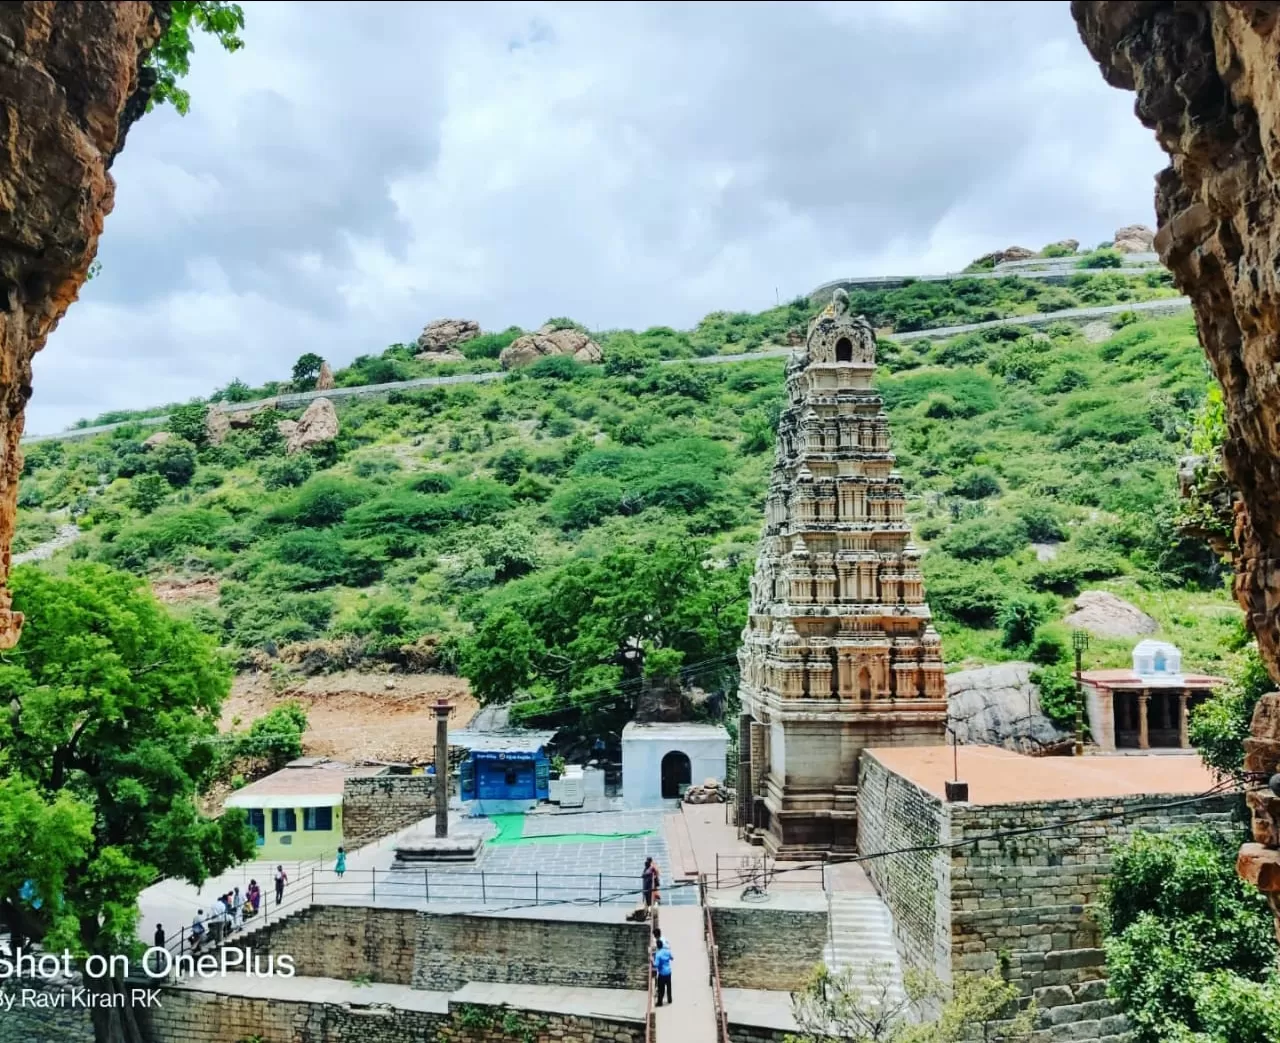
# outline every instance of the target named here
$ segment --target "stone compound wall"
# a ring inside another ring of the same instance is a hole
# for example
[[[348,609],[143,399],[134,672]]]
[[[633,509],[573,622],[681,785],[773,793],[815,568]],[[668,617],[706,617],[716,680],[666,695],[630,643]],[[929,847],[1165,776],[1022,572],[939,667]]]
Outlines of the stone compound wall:
[[[944,850],[924,850],[871,859],[862,864],[893,915],[896,943],[906,965],[928,970],[945,979],[950,977],[951,942],[950,921],[950,858]],[[866,752],[861,756],[858,807],[860,855],[934,846],[947,842],[950,826],[941,801],[904,777],[888,770],[874,755]]]
[[[576,922],[534,918],[432,913],[410,910],[314,905],[254,934],[249,943],[258,956],[293,954],[298,976],[360,979],[450,992],[470,982],[501,982],[642,990],[647,988],[648,928],[645,924]],[[575,954],[572,960],[553,958],[549,954]]]
[[[20,1006],[23,989],[33,989],[50,996],[66,993],[68,988],[38,980],[16,978],[0,981],[0,988],[16,999],[10,1010],[0,1010],[0,1043],[94,1043],[94,1033],[89,1010],[84,1008],[38,1008],[33,1005]]]
[[[343,789],[343,843],[349,850],[400,830],[434,813],[434,797],[435,777],[424,774],[412,775],[387,775],[346,778]]]
[[[863,864],[894,915],[900,949],[907,964],[947,976],[1000,969],[1042,1008],[1036,1043],[1127,1040],[1128,1024],[1106,997],[1105,966],[1099,928],[1091,911],[1109,874],[1112,847],[1139,829],[1151,832],[1205,824],[1229,827],[1235,797],[1228,795],[1176,808],[1151,810],[1149,805],[1177,800],[1153,795],[984,806],[965,804],[946,805],[864,753],[859,798],[860,854],[921,845],[974,841],[948,850],[910,853],[869,860]],[[1000,839],[987,837],[1102,815],[1117,817]]]
[[[721,984],[727,988],[793,990],[801,988],[822,957],[828,934],[828,915],[824,907],[820,910],[721,905],[711,905],[713,929],[718,950]]]
[[[153,1043],[239,1043],[260,1037],[265,1043],[318,1043],[322,1041],[358,1041],[362,1043],[505,1043],[523,1038],[511,1031],[531,1030],[535,1039],[552,1039],[562,1043],[643,1043],[644,1022],[616,1021],[599,1016],[589,1018],[470,1005],[451,1008],[449,1014],[375,1006],[361,1007],[342,1004],[260,999],[173,988],[165,990],[160,1007],[144,1016],[144,1027]]]

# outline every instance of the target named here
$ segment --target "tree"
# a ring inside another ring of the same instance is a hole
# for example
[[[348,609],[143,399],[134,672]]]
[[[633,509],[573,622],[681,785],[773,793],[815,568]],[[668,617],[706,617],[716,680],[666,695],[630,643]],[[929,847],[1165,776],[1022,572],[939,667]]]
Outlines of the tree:
[[[866,990],[854,968],[834,973],[820,964],[802,990],[792,994],[792,1013],[801,1033],[786,1036],[787,1043],[951,1043],[962,1040],[1000,1040],[1010,1043],[1029,1039],[1035,1022],[1035,1003],[1019,1011],[1020,989],[997,974],[960,976],[950,990],[933,976],[908,970],[901,990],[896,989],[886,966],[872,964],[868,971]],[[921,1005],[942,1006],[937,1020],[920,1023],[911,1015]]]
[[[195,446],[181,438],[175,438],[153,448],[149,454],[148,464],[149,470],[164,477],[172,487],[181,487],[187,485],[195,473],[197,461]]]
[[[1192,712],[1189,723],[1189,739],[1207,765],[1220,777],[1241,776],[1244,760],[1244,740],[1249,737],[1253,714],[1260,697],[1276,689],[1254,643],[1246,648],[1227,685],[1216,691]]]
[[[167,426],[169,431],[179,438],[198,447],[205,446],[208,436],[207,428],[208,406],[201,403],[193,403],[188,405],[177,407],[170,413]]]
[[[21,567],[11,575],[15,603],[27,616],[20,649],[0,655],[0,686],[13,705],[0,723],[0,914],[13,936],[38,940],[48,949],[68,948],[78,957],[138,952],[137,899],[142,890],[160,878],[178,877],[197,885],[253,854],[255,840],[242,812],[230,811],[217,820],[202,816],[194,799],[217,763],[217,721],[232,675],[211,640],[187,622],[172,618],[136,578],[98,565],[72,564],[64,577]],[[93,1007],[95,1038],[102,1043],[142,1043],[129,1007]],[[86,978],[89,990],[119,994],[124,986],[119,980]]]
[[[162,475],[154,473],[140,474],[132,479],[128,496],[128,501],[131,507],[143,514],[150,514],[164,501],[170,489],[169,483]]]
[[[1223,993],[1248,993],[1254,982],[1270,992],[1272,1011],[1280,1001],[1280,985],[1273,971],[1278,947],[1267,899],[1236,876],[1235,863],[1239,838],[1200,830],[1161,834],[1136,833],[1115,855],[1105,897],[1105,946],[1110,987],[1133,1025],[1138,1043],[1158,1043],[1212,1030]],[[1195,1036],[1204,1043],[1267,1043],[1277,1037],[1260,1032],[1256,1035],[1235,1034]]]
[[[190,72],[190,57],[194,49],[192,34],[197,30],[211,34],[226,51],[235,52],[243,47],[243,41],[238,34],[245,26],[244,14],[239,4],[213,0],[175,0],[170,5],[170,21],[167,29],[150,53],[145,66],[154,71],[156,78],[147,107],[148,113],[159,105],[169,103],[182,115],[186,115],[190,107],[190,94],[176,84]]]
[[[309,386],[314,385],[321,371],[324,361],[322,357],[312,352],[307,352],[298,358],[292,369],[292,379],[294,384],[298,386]]]

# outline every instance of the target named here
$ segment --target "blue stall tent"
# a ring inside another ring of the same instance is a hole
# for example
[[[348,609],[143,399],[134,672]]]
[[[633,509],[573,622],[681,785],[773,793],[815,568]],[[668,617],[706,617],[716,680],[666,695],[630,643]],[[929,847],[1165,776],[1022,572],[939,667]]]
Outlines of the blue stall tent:
[[[450,736],[450,744],[466,748],[469,753],[460,768],[460,793],[462,800],[473,804],[473,812],[485,815],[516,813],[531,810],[538,802],[549,800],[549,760],[545,748],[556,733],[552,731],[511,730],[500,732],[458,732]]]

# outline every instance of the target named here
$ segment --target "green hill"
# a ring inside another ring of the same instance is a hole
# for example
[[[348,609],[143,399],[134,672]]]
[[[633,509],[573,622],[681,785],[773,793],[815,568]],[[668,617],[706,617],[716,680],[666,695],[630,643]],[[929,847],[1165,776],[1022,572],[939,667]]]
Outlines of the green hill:
[[[607,361],[593,368],[555,357],[493,382],[422,388],[341,401],[339,439],[311,455],[285,457],[272,409],[218,446],[203,444],[203,404],[180,408],[166,425],[178,436],[152,450],[140,445],[149,430],[132,423],[91,439],[41,442],[26,451],[18,549],[50,536],[62,513],[73,512],[87,534],[45,568],[83,556],[157,579],[219,578],[218,599],[178,605],[249,664],[278,656],[279,669],[325,669],[372,659],[462,671],[484,699],[520,695],[549,710],[568,694],[581,709],[605,712],[651,683],[676,676],[707,690],[729,691],[782,394],[782,358],[702,365],[658,361],[744,352],[796,341],[813,309],[803,300],[756,315],[715,313],[687,333],[664,328],[600,334]],[[880,382],[926,568],[927,589],[952,665],[1062,653],[1054,622],[1081,586],[1113,588],[1154,615],[1196,668],[1220,668],[1240,628],[1212,555],[1176,534],[1175,464],[1210,381],[1189,314],[1144,322],[1124,312],[1103,340],[1063,321],[1034,332],[1016,325],[905,346],[882,340]],[[1166,278],[1078,274],[1065,288],[1015,278],[931,283],[853,295],[853,306],[883,328],[924,329],[1003,316],[1172,295]],[[339,385],[375,383],[438,372],[486,369],[517,330],[465,345],[469,361],[430,369],[401,344],[338,372]],[[1096,663],[1123,661],[1126,645],[1101,643],[1090,654]],[[248,389],[239,384],[217,397],[249,400],[286,387]]]

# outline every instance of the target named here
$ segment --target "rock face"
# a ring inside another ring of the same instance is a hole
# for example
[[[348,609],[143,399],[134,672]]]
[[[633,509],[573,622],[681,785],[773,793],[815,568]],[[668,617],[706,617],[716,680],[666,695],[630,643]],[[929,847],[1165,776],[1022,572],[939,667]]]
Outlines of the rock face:
[[[335,387],[334,375],[329,365],[326,361],[322,363],[315,385],[315,390],[319,391],[329,390]]]
[[[1154,249],[1153,243],[1155,234],[1153,230],[1144,225],[1131,225],[1120,228],[1116,231],[1113,238],[1113,247],[1120,252],[1129,253],[1148,253]]]
[[[998,745],[1021,753],[1036,754],[1074,742],[1072,733],[1058,728],[1041,710],[1038,688],[1031,682],[1030,675],[1037,668],[1031,663],[1007,663],[989,667],[957,672],[946,676],[948,699],[948,722],[960,743]]]
[[[158,431],[147,437],[142,443],[143,449],[151,449],[165,444],[173,438],[173,434],[168,431]]]
[[[1085,630],[1099,637],[1130,638],[1156,632],[1159,628],[1158,623],[1135,606],[1110,592],[1093,590],[1081,591],[1073,604],[1074,611],[1065,617],[1064,622],[1071,627]]]
[[[479,323],[471,320],[457,319],[439,319],[428,323],[417,340],[417,345],[421,350],[429,352],[440,351],[454,347],[459,344],[480,336],[481,330]]]
[[[446,362],[465,361],[466,357],[463,353],[455,349],[444,349],[446,350],[420,352],[414,356],[416,360],[427,362]]]
[[[974,263],[980,266],[995,265],[1011,261],[1029,260],[1037,256],[1036,252],[1021,246],[1011,246],[1004,250],[992,252],[977,259]]]
[[[1280,388],[1274,378],[1280,333],[1280,272],[1273,261],[1280,251],[1280,4],[1251,2],[1145,4],[1072,0],[1072,10],[1085,43],[1110,85],[1137,92],[1136,112],[1172,160],[1157,177],[1155,248],[1180,289],[1193,301],[1201,342],[1223,389],[1228,428],[1222,462],[1228,484],[1240,495],[1234,510],[1234,587],[1273,679],[1280,680]],[[1273,820],[1255,813],[1255,837],[1263,847],[1242,852],[1240,870],[1267,892],[1280,916],[1280,866]],[[1260,704],[1254,720],[1255,742],[1274,743],[1280,710],[1273,695]],[[1274,746],[1265,757],[1256,747],[1250,755],[1269,772],[1280,759]]]
[[[1248,791],[1246,798],[1251,811],[1255,843],[1243,846],[1236,866],[1241,876],[1267,894],[1277,921],[1277,937],[1280,938],[1280,799],[1265,786]],[[1251,728],[1252,737],[1245,741],[1246,751],[1244,771],[1257,773],[1264,778],[1280,772],[1280,693],[1262,697],[1255,710]]]
[[[508,370],[527,366],[545,357],[560,355],[570,356],[581,363],[599,363],[603,357],[600,346],[581,331],[573,328],[557,329],[546,324],[534,334],[527,334],[517,339],[500,353],[501,368]]]
[[[141,66],[168,18],[168,3],[62,3],[49,1],[0,4],[0,98],[4,99],[4,144],[0,156],[0,392],[0,649],[15,645],[23,618],[10,610],[11,598],[4,585],[9,569],[21,459],[19,446],[25,406],[31,394],[31,362],[84,283],[107,215],[113,207],[115,185],[107,172],[132,123],[143,113],[153,79]]]
[[[877,745],[936,745],[943,741],[947,708],[941,644],[925,600],[919,553],[911,543],[901,476],[895,473],[883,400],[871,385],[876,366],[875,334],[866,319],[848,314],[848,293],[837,289],[830,304],[809,326],[805,352],[791,356],[786,369],[787,406],[781,416],[759,556],[750,585],[750,607],[740,651],[741,735],[749,734],[750,768],[738,769],[738,797],[771,852],[794,858],[856,848],[856,776],[861,748]]]
[[[207,410],[205,425],[206,439],[210,445],[221,445],[232,428],[227,413],[214,408]]]
[[[287,437],[286,454],[292,455],[310,447],[334,440],[337,436],[339,429],[338,417],[331,401],[326,398],[319,398],[312,401],[299,420],[297,425]]]

